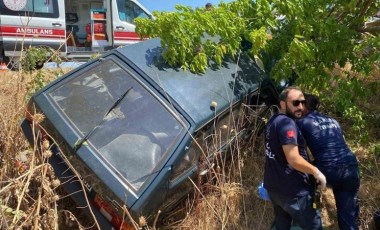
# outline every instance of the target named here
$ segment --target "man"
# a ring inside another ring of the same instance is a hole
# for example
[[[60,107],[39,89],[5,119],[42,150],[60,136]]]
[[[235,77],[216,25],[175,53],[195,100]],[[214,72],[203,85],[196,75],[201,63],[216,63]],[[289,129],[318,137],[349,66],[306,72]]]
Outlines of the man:
[[[207,10],[211,10],[213,7],[212,3],[206,3],[205,8]]]
[[[336,203],[339,228],[342,230],[351,230],[358,229],[358,219],[359,211],[358,194],[360,183],[358,165],[357,159],[346,143],[339,123],[334,119],[316,111],[319,104],[319,100],[316,96],[305,94],[306,102],[305,116],[296,122],[300,129],[314,158],[315,166],[319,168],[322,173],[326,176],[328,185],[332,187]]]
[[[312,205],[312,196],[314,188],[313,184],[309,180],[308,174],[312,174],[323,189],[326,184],[326,180],[324,176],[316,167],[309,163],[303,138],[293,119],[301,117],[305,103],[305,99],[301,90],[297,87],[287,87],[280,95],[280,113],[271,117],[266,127],[265,134],[266,162],[265,161],[264,186],[268,192],[274,208],[275,216],[274,226],[276,230],[289,230],[292,224],[297,225],[304,230],[313,229],[322,229],[322,225],[319,210],[314,209]]]

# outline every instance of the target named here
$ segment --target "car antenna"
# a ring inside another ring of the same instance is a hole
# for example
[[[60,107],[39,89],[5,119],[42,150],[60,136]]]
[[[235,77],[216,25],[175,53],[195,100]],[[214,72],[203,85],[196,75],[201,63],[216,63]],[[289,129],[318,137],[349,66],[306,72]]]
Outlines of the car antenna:
[[[74,145],[74,151],[76,152],[91,135],[97,130],[97,128],[101,126],[110,112],[119,105],[119,104],[125,97],[130,91],[133,87],[131,87],[127,89],[113,104],[103,117],[103,118],[98,125],[94,126],[94,128],[89,132],[81,139],[78,140]]]

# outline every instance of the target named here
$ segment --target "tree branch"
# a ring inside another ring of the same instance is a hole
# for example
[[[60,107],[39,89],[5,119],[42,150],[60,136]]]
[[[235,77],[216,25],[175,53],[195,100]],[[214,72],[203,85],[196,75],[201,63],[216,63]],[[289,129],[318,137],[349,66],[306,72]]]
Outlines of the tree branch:
[[[366,22],[365,24],[365,28],[377,27],[380,26],[380,19],[378,19],[370,22]]]
[[[379,32],[380,30],[380,25],[378,26],[368,27],[364,27],[357,29],[357,31],[363,33],[367,32],[370,33]]]
[[[361,9],[359,16],[358,14],[358,17],[362,17],[367,13],[370,8],[370,7],[373,3],[373,0],[366,0],[368,1],[364,1],[362,5],[361,7],[360,5],[360,9]]]

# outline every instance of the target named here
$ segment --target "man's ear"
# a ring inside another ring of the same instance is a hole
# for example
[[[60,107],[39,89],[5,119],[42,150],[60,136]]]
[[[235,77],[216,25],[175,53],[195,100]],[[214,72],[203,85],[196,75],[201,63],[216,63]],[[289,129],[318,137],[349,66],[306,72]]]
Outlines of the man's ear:
[[[285,109],[286,108],[286,104],[285,103],[287,102],[283,101],[280,101],[280,109]]]

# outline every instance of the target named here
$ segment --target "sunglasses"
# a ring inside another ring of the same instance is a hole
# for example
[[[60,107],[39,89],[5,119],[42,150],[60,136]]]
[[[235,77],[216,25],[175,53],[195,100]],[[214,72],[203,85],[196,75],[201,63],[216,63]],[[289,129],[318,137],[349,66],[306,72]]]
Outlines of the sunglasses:
[[[294,100],[293,102],[292,100],[292,105],[296,107],[300,105],[300,104],[305,105],[306,104],[306,100]]]

